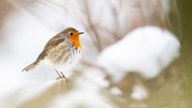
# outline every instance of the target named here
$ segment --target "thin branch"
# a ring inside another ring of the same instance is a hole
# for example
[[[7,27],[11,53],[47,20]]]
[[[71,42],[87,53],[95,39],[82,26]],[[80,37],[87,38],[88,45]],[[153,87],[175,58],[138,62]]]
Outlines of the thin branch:
[[[94,37],[91,38],[94,40],[94,43],[100,53],[101,49],[102,51],[102,46],[98,31],[97,30],[95,25],[92,20],[90,10],[89,12],[90,6],[89,8],[88,2],[89,1],[85,0],[84,1],[85,14],[87,18],[87,31],[88,29],[89,33],[93,33]]]

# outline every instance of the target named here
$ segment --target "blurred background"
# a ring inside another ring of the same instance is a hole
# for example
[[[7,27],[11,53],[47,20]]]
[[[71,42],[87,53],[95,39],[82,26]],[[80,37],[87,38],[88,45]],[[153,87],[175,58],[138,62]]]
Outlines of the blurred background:
[[[188,0],[94,0],[30,0],[0,0],[0,51],[0,107],[3,108],[93,108],[190,108],[192,99],[192,82],[191,63],[192,65],[191,46],[192,34],[191,5],[192,1]],[[26,73],[20,72],[24,67],[34,61],[43,48],[46,42],[54,35],[67,27],[73,27],[86,33],[80,37],[83,48],[83,55],[81,60],[75,68],[63,73],[69,78],[68,82],[64,79],[56,80],[57,75],[52,68],[42,65],[31,71]]]

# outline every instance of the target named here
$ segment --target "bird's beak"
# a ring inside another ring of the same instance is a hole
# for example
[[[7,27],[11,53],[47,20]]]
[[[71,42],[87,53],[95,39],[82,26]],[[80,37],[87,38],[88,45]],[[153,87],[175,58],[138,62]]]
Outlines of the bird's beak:
[[[79,34],[84,34],[84,32],[79,32]]]

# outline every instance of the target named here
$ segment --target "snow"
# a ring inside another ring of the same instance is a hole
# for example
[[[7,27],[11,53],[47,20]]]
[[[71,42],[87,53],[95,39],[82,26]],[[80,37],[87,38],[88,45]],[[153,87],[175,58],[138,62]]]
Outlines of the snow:
[[[63,107],[70,108],[75,108],[79,107],[88,108],[114,108],[112,103],[104,96],[100,93],[100,87],[97,85],[93,83],[91,79],[86,78],[86,76],[84,77],[80,77],[75,80],[76,86],[75,84],[75,89],[74,89],[68,93],[67,93],[55,100],[54,101],[54,102],[49,105],[50,107],[48,108],[65,108]]]
[[[149,79],[154,78],[176,58],[180,55],[179,54],[180,44],[178,40],[173,34],[166,30],[155,26],[143,26],[145,27],[138,28],[127,34],[123,39],[116,43],[108,47],[102,51],[98,58],[98,64],[102,67],[106,69],[108,73],[112,78],[114,82],[118,82],[122,80],[126,74],[130,72],[134,72],[138,73],[144,77],[144,78]]]
[[[114,95],[122,95],[123,94],[120,88],[117,87],[113,87],[110,89],[110,93]]]
[[[135,85],[133,88],[133,93],[132,91],[131,98],[132,98],[136,100],[140,100],[145,99],[148,97],[148,92],[145,88],[144,86],[139,85]]]

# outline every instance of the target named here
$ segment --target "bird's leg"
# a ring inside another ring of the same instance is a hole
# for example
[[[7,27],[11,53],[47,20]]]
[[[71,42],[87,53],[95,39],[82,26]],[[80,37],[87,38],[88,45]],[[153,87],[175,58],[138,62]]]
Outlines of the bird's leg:
[[[61,78],[61,76],[57,70],[55,69],[54,69],[57,74],[59,77],[57,77],[57,80]]]
[[[62,78],[66,78],[64,74],[61,72],[60,72],[62,74],[59,74],[59,73],[56,69],[54,69],[58,75],[59,77],[58,76],[57,80]]]
[[[61,77],[64,78],[66,78],[64,74],[62,73],[64,72],[59,72],[61,73]]]

